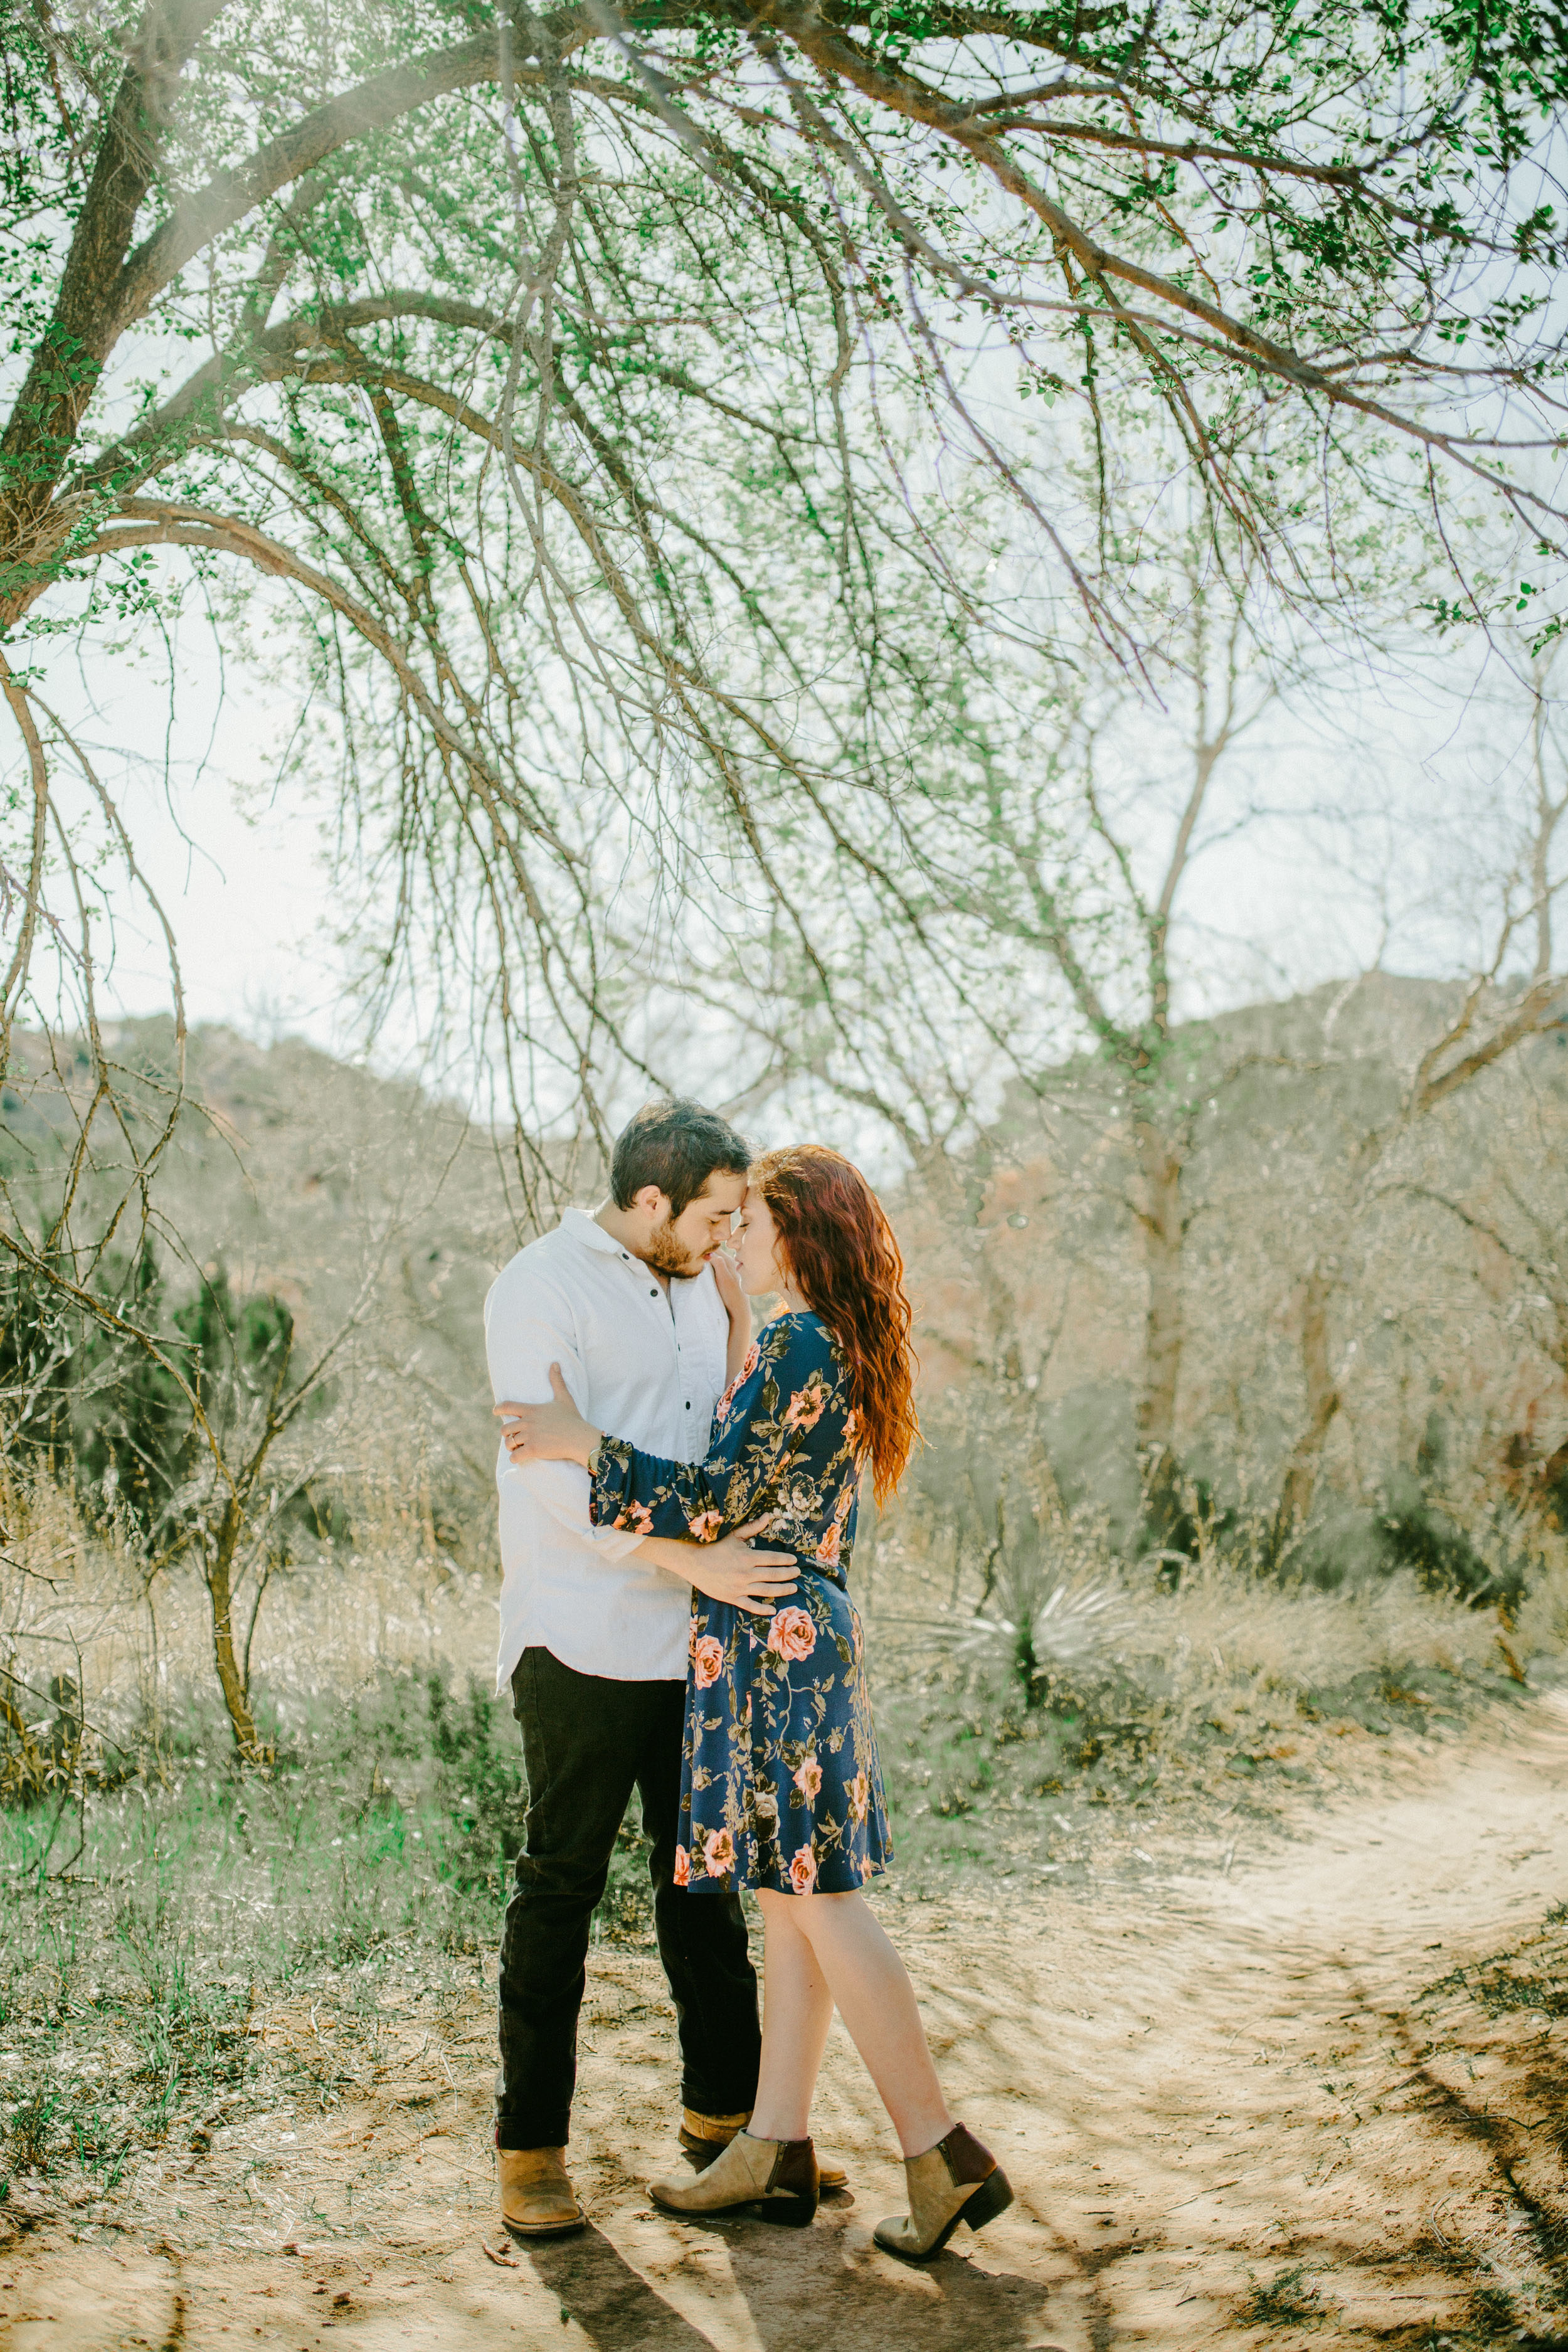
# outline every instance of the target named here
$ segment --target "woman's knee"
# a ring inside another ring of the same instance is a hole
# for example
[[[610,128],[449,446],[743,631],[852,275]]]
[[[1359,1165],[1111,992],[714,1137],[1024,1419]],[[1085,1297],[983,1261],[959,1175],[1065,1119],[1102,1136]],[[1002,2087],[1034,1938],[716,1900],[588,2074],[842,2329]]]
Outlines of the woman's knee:
[[[813,1892],[803,1895],[773,1889],[760,1889],[759,1897],[765,1922],[793,1928],[810,1939],[816,1932],[840,1930],[858,1913],[868,1914],[863,1895],[855,1890],[839,1893]]]

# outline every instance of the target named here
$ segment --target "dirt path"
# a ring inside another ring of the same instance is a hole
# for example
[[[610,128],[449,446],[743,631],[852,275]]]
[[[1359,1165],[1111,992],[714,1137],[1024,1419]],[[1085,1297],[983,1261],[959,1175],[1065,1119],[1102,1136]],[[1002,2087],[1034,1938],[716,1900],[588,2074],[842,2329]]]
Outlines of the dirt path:
[[[872,2248],[870,2224],[899,2203],[900,2179],[885,2126],[846,2044],[831,2047],[818,2137],[849,2161],[854,2190],[802,2234],[742,2221],[698,2230],[654,2214],[638,2183],[669,2151],[671,2022],[652,1958],[614,1951],[596,1961],[584,2058],[575,2171],[595,2221],[585,2237],[524,2255],[502,2247],[491,2218],[485,2125],[491,2029],[483,1994],[441,2018],[387,2017],[371,2088],[322,2113],[300,2106],[230,2126],[211,2146],[146,2168],[114,2208],[120,2228],[39,2211],[0,2260],[0,2344],[20,2352],[260,2344],[310,2352],[426,2346],[601,2347],[601,2352],[1099,2352],[1101,2347],[1567,2344],[1568,2230],[1561,2188],[1568,2022],[1517,2010],[1496,2023],[1461,1992],[1419,2000],[1438,1978],[1522,1937],[1568,1889],[1568,1712],[1545,1702],[1458,1745],[1398,1759],[1382,1793],[1297,1820],[1292,1840],[1178,1871],[1154,1854],[1141,1881],[889,1909],[963,2111],[996,2147],[1019,2191],[1014,2210],[923,2273],[905,2270]],[[264,2032],[330,2046],[337,2028],[321,2009],[269,2011]]]

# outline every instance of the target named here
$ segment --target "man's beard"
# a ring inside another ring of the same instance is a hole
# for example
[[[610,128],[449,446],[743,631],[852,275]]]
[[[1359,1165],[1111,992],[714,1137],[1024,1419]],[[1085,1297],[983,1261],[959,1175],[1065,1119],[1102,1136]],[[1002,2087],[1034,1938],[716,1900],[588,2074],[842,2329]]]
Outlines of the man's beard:
[[[654,1230],[644,1253],[644,1262],[655,1272],[672,1278],[691,1278],[700,1274],[707,1261],[707,1253],[693,1255],[675,1234],[673,1215],[667,1215],[664,1223]]]

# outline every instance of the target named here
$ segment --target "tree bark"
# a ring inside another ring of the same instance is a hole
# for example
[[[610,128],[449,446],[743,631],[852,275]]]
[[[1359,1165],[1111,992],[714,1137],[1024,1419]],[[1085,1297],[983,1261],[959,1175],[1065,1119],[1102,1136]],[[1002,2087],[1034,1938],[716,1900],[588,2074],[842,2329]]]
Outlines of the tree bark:
[[[1137,1441],[1143,1469],[1151,1521],[1161,1529],[1174,1511],[1177,1468],[1174,1437],[1184,1332],[1184,1223],[1181,1192],[1184,1166],[1183,1157],[1152,1119],[1141,1118],[1136,1135],[1142,1193],[1140,1213],[1147,1286],[1143,1376],[1135,1408]]]
[[[118,292],[132,233],[159,166],[179,91],[182,67],[219,8],[220,0],[150,0],[105,121],[86,195],[77,219],[52,317],[36,350],[0,443],[0,532],[16,587],[41,564],[47,575],[53,537],[47,525],[52,502],[102,369],[126,322]]]
[[[225,1512],[212,1554],[203,1563],[210,1601],[215,1665],[237,1752],[243,1763],[257,1764],[268,1762],[267,1751],[257,1732],[245,1675],[237,1654],[232,1625],[233,1591],[232,1576],[233,1556],[245,1523],[243,1509],[232,1500]]]
[[[1437,1107],[1560,1017],[1565,983],[1548,975],[1535,977],[1495,1027],[1478,1035],[1476,1025],[1496,971],[1477,975],[1458,1012],[1419,1061],[1400,1111],[1384,1126],[1363,1133],[1346,1157],[1347,1184],[1339,1230],[1348,1238],[1366,1206],[1371,1181],[1397,1138],[1407,1134]],[[1274,1533],[1276,1557],[1303,1525],[1310,1510],[1328,1432],[1342,1402],[1329,1364],[1328,1310],[1338,1284],[1335,1259],[1321,1249],[1309,1268],[1300,1338],[1306,1413],[1283,1475]],[[1546,804],[1539,813],[1547,840],[1562,811]],[[1510,919],[1496,959],[1500,963],[1512,927]]]
[[[1145,1370],[1135,1417],[1140,1443],[1144,1448],[1171,1450],[1173,1441],[1184,1337],[1183,1260],[1181,1200],[1182,1164],[1162,1137],[1152,1133],[1140,1143],[1143,1167],[1144,1202],[1142,1219],[1147,1289],[1145,1318]]]
[[[1276,1558],[1305,1521],[1310,1510],[1326,1437],[1342,1401],[1329,1363],[1328,1307],[1336,1285],[1334,1276],[1321,1261],[1315,1261],[1309,1271],[1303,1302],[1300,1350],[1306,1393],[1305,1422],[1287,1463],[1276,1519],[1274,1545]]]

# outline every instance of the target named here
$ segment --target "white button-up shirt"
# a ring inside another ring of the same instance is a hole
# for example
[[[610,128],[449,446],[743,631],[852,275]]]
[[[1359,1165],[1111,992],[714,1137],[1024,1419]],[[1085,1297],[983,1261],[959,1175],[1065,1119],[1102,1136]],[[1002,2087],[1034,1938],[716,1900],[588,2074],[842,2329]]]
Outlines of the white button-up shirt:
[[[585,1212],[573,1208],[557,1228],[520,1250],[497,1277],[484,1305],[487,1355],[496,1402],[540,1402],[550,1400],[549,1366],[557,1361],[577,1407],[595,1427],[667,1459],[697,1462],[708,1452],[714,1410],[724,1386],[729,1324],[711,1271],[665,1285]],[[502,1442],[497,1462],[502,1580],[497,1690],[504,1689],[525,1647],[542,1645],[578,1672],[621,1681],[685,1677],[691,1592],[677,1577],[631,1557],[641,1538],[630,1531],[595,1527],[589,1518],[589,1476],[580,1465],[560,1462],[513,1465]]]

